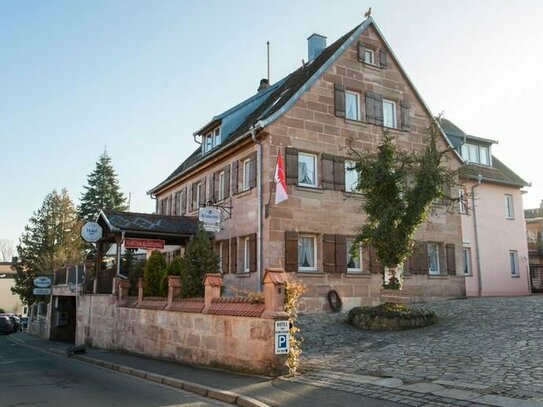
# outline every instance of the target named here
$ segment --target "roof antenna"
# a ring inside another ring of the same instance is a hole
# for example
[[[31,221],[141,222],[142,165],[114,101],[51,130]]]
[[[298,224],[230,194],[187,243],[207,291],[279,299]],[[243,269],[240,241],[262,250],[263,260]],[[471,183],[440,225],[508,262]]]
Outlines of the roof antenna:
[[[267,41],[267,75],[268,83],[272,83],[270,81],[270,43],[271,42]]]
[[[371,16],[371,8],[370,6],[368,10],[364,15],[364,17],[367,18]]]

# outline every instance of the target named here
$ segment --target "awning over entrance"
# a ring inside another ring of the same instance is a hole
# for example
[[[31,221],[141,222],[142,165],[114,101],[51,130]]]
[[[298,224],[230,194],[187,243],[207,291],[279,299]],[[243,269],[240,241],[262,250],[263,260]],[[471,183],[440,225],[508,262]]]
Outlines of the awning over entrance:
[[[116,243],[120,237],[125,238],[138,238],[159,239],[164,240],[166,245],[176,245],[185,246],[197,230],[198,221],[197,217],[175,216],[162,215],[105,210],[101,211],[97,221],[103,230],[103,236],[100,242],[105,243]]]

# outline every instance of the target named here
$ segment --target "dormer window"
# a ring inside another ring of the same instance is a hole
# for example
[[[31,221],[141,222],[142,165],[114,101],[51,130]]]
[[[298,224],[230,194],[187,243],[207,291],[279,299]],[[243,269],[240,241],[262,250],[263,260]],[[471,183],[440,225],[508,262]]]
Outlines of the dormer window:
[[[480,146],[474,144],[464,143],[461,148],[461,153],[463,160],[468,162],[473,163],[490,166],[491,165],[490,158],[490,151],[489,147]]]
[[[220,127],[215,127],[217,128],[210,130],[207,134],[202,136],[202,151],[204,154],[210,151],[221,143],[221,138]]]

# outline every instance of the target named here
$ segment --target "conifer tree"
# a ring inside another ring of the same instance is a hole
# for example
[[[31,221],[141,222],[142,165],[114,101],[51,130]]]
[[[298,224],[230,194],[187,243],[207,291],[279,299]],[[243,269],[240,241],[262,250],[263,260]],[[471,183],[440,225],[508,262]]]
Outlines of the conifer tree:
[[[202,297],[204,293],[203,278],[206,273],[217,273],[219,258],[214,252],[208,234],[200,224],[197,231],[187,246],[182,269],[182,278],[181,291],[182,297]]]
[[[166,262],[163,255],[155,249],[147,261],[144,268],[144,290],[145,296],[163,297],[167,294],[163,290],[163,283],[166,273]]]
[[[84,186],[85,191],[82,194],[78,211],[79,215],[86,221],[95,221],[101,209],[116,210],[128,210],[125,196],[121,192],[117,176],[115,172],[109,155],[104,151],[97,161],[95,169],[88,175],[87,180],[88,185]]]
[[[17,246],[18,262],[16,268],[15,285],[12,289],[13,294],[19,295],[22,302],[27,305],[31,304],[34,300],[33,289],[33,279],[39,275],[52,275],[54,270],[64,264],[73,264],[82,261],[82,242],[80,236],[81,224],[74,205],[65,189],[60,194],[54,190],[46,196],[41,206],[33,215],[26,226]]]

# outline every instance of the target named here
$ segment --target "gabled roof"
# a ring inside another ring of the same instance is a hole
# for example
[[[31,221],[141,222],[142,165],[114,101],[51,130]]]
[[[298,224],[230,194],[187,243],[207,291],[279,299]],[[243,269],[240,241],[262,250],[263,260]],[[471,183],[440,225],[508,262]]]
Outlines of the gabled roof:
[[[401,72],[412,87],[415,94],[431,117],[431,112],[416,89],[372,18],[368,17],[364,22],[354,28],[327,47],[313,60],[304,65],[266,90],[259,93],[214,118],[199,131],[206,129],[212,124],[220,122],[231,125],[224,130],[220,129],[223,139],[221,144],[203,156],[200,146],[174,171],[163,181],[147,193],[152,194],[175,179],[181,176],[195,166],[213,157],[241,139],[248,136],[251,128],[263,128],[270,124],[286,112],[343,53],[371,24],[382,40],[392,58],[398,65]],[[445,142],[450,141],[444,136]],[[228,120],[235,116],[235,120]]]
[[[493,155],[492,156],[492,166],[481,165],[468,163],[463,165],[460,170],[460,176],[471,179],[477,179],[481,174],[483,181],[514,186],[521,188],[530,185]],[[489,145],[497,142],[492,140],[469,135],[464,132],[457,126],[449,120],[443,118],[439,118],[439,122],[446,135],[456,150],[460,151],[461,145],[466,141],[477,141],[483,145]]]

